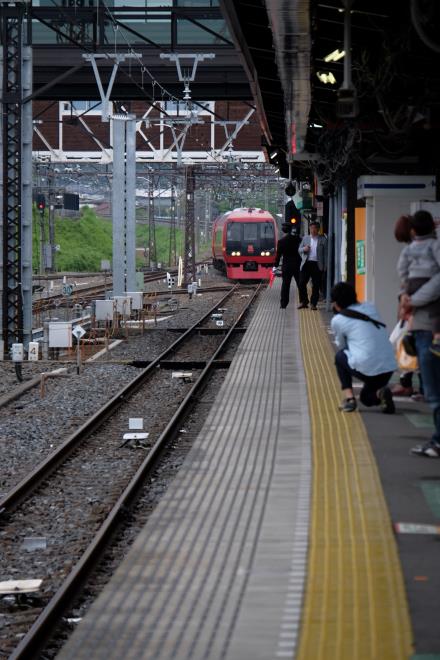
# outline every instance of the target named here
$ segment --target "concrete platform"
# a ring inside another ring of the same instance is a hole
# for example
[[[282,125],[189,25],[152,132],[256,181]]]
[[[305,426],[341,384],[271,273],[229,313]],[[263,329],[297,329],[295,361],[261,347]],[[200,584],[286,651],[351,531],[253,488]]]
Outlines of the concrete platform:
[[[291,306],[288,311],[279,309],[279,291],[268,289],[265,293],[198,439],[178,475],[137,540],[127,558],[60,654],[60,659],[185,658],[205,660],[215,658],[264,660],[280,657],[293,657],[297,642],[306,567],[311,475],[311,437],[305,378],[300,347],[298,319]]]
[[[109,659],[268,660],[278,658],[305,660],[431,660],[440,658],[440,634],[437,622],[440,603],[440,574],[438,566],[439,535],[394,533],[394,522],[440,524],[439,461],[410,457],[408,448],[430,435],[428,407],[406,400],[397,400],[397,415],[382,415],[378,409],[364,409],[346,416],[337,410],[341,392],[335,371],[326,315],[309,310],[297,311],[293,300],[286,310],[279,310],[279,280],[263,297],[203,428],[184,465],[125,560],[58,657],[62,660]]]

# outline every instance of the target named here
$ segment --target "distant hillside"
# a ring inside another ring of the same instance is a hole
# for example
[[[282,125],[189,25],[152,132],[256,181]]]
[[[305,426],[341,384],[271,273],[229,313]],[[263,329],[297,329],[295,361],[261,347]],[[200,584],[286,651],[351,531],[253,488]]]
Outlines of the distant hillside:
[[[56,254],[56,271],[78,272],[82,271],[89,272],[100,271],[101,259],[112,260],[112,224],[110,219],[98,217],[92,209],[85,207],[81,211],[81,215],[79,219],[57,217],[55,223],[55,243],[61,247]],[[157,225],[156,230],[156,243],[157,261],[167,265],[169,256],[169,226]],[[33,269],[38,272],[40,260],[40,213],[34,207],[33,216]],[[148,248],[148,225],[136,225],[136,242],[137,248]],[[182,255],[183,241],[183,231],[179,229],[176,232],[177,253]],[[46,213],[44,220],[45,241],[48,241],[48,221]],[[146,258],[138,255],[137,262],[138,267],[147,265]],[[208,246],[204,245],[201,249],[205,254]]]

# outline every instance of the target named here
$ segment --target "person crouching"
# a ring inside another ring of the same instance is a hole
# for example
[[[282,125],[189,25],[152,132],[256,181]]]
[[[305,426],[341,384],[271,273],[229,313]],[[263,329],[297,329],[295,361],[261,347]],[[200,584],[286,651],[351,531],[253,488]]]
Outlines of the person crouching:
[[[352,387],[353,376],[364,383],[359,399],[366,407],[379,406],[383,413],[390,414],[396,412],[391,391],[387,386],[393,372],[397,367],[393,349],[388,337],[385,325],[381,320],[375,306],[368,302],[358,303],[354,288],[346,282],[338,282],[331,291],[331,298],[335,315],[330,323],[335,336],[336,344],[340,350],[336,353],[335,364],[345,398],[340,407],[341,412],[352,412],[356,410],[357,404]]]

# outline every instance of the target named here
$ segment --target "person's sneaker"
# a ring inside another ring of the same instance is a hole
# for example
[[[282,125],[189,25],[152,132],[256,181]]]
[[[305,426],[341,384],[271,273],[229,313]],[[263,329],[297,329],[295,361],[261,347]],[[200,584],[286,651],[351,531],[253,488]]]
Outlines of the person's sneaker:
[[[316,311],[318,309],[316,305],[311,305],[310,309],[314,311]]]
[[[423,393],[420,392],[416,392],[411,395],[411,399],[416,402],[424,402],[425,400]]]
[[[355,397],[351,397],[346,399],[340,404],[339,409],[340,411],[345,412],[354,412],[357,408],[357,403]]]
[[[429,442],[423,445],[418,445],[414,447],[409,452],[414,455],[427,457],[432,458],[440,458],[440,446],[433,443],[433,442]]]
[[[436,340],[438,339],[434,340],[433,341],[429,349],[431,353],[440,358],[440,340]]]
[[[391,391],[387,386],[378,391],[378,396],[380,400],[380,407],[382,412],[386,414],[391,414],[395,413],[395,407]]]
[[[308,308],[308,304],[302,303],[296,308],[299,309],[303,309]]]

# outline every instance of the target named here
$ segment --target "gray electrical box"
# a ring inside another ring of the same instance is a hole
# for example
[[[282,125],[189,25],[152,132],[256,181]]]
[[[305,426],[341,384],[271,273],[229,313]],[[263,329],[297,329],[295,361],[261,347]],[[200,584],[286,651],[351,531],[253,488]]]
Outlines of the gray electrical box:
[[[346,89],[342,88],[337,91],[336,111],[336,115],[341,118],[355,118],[359,113],[359,105],[355,89],[351,88]]]

